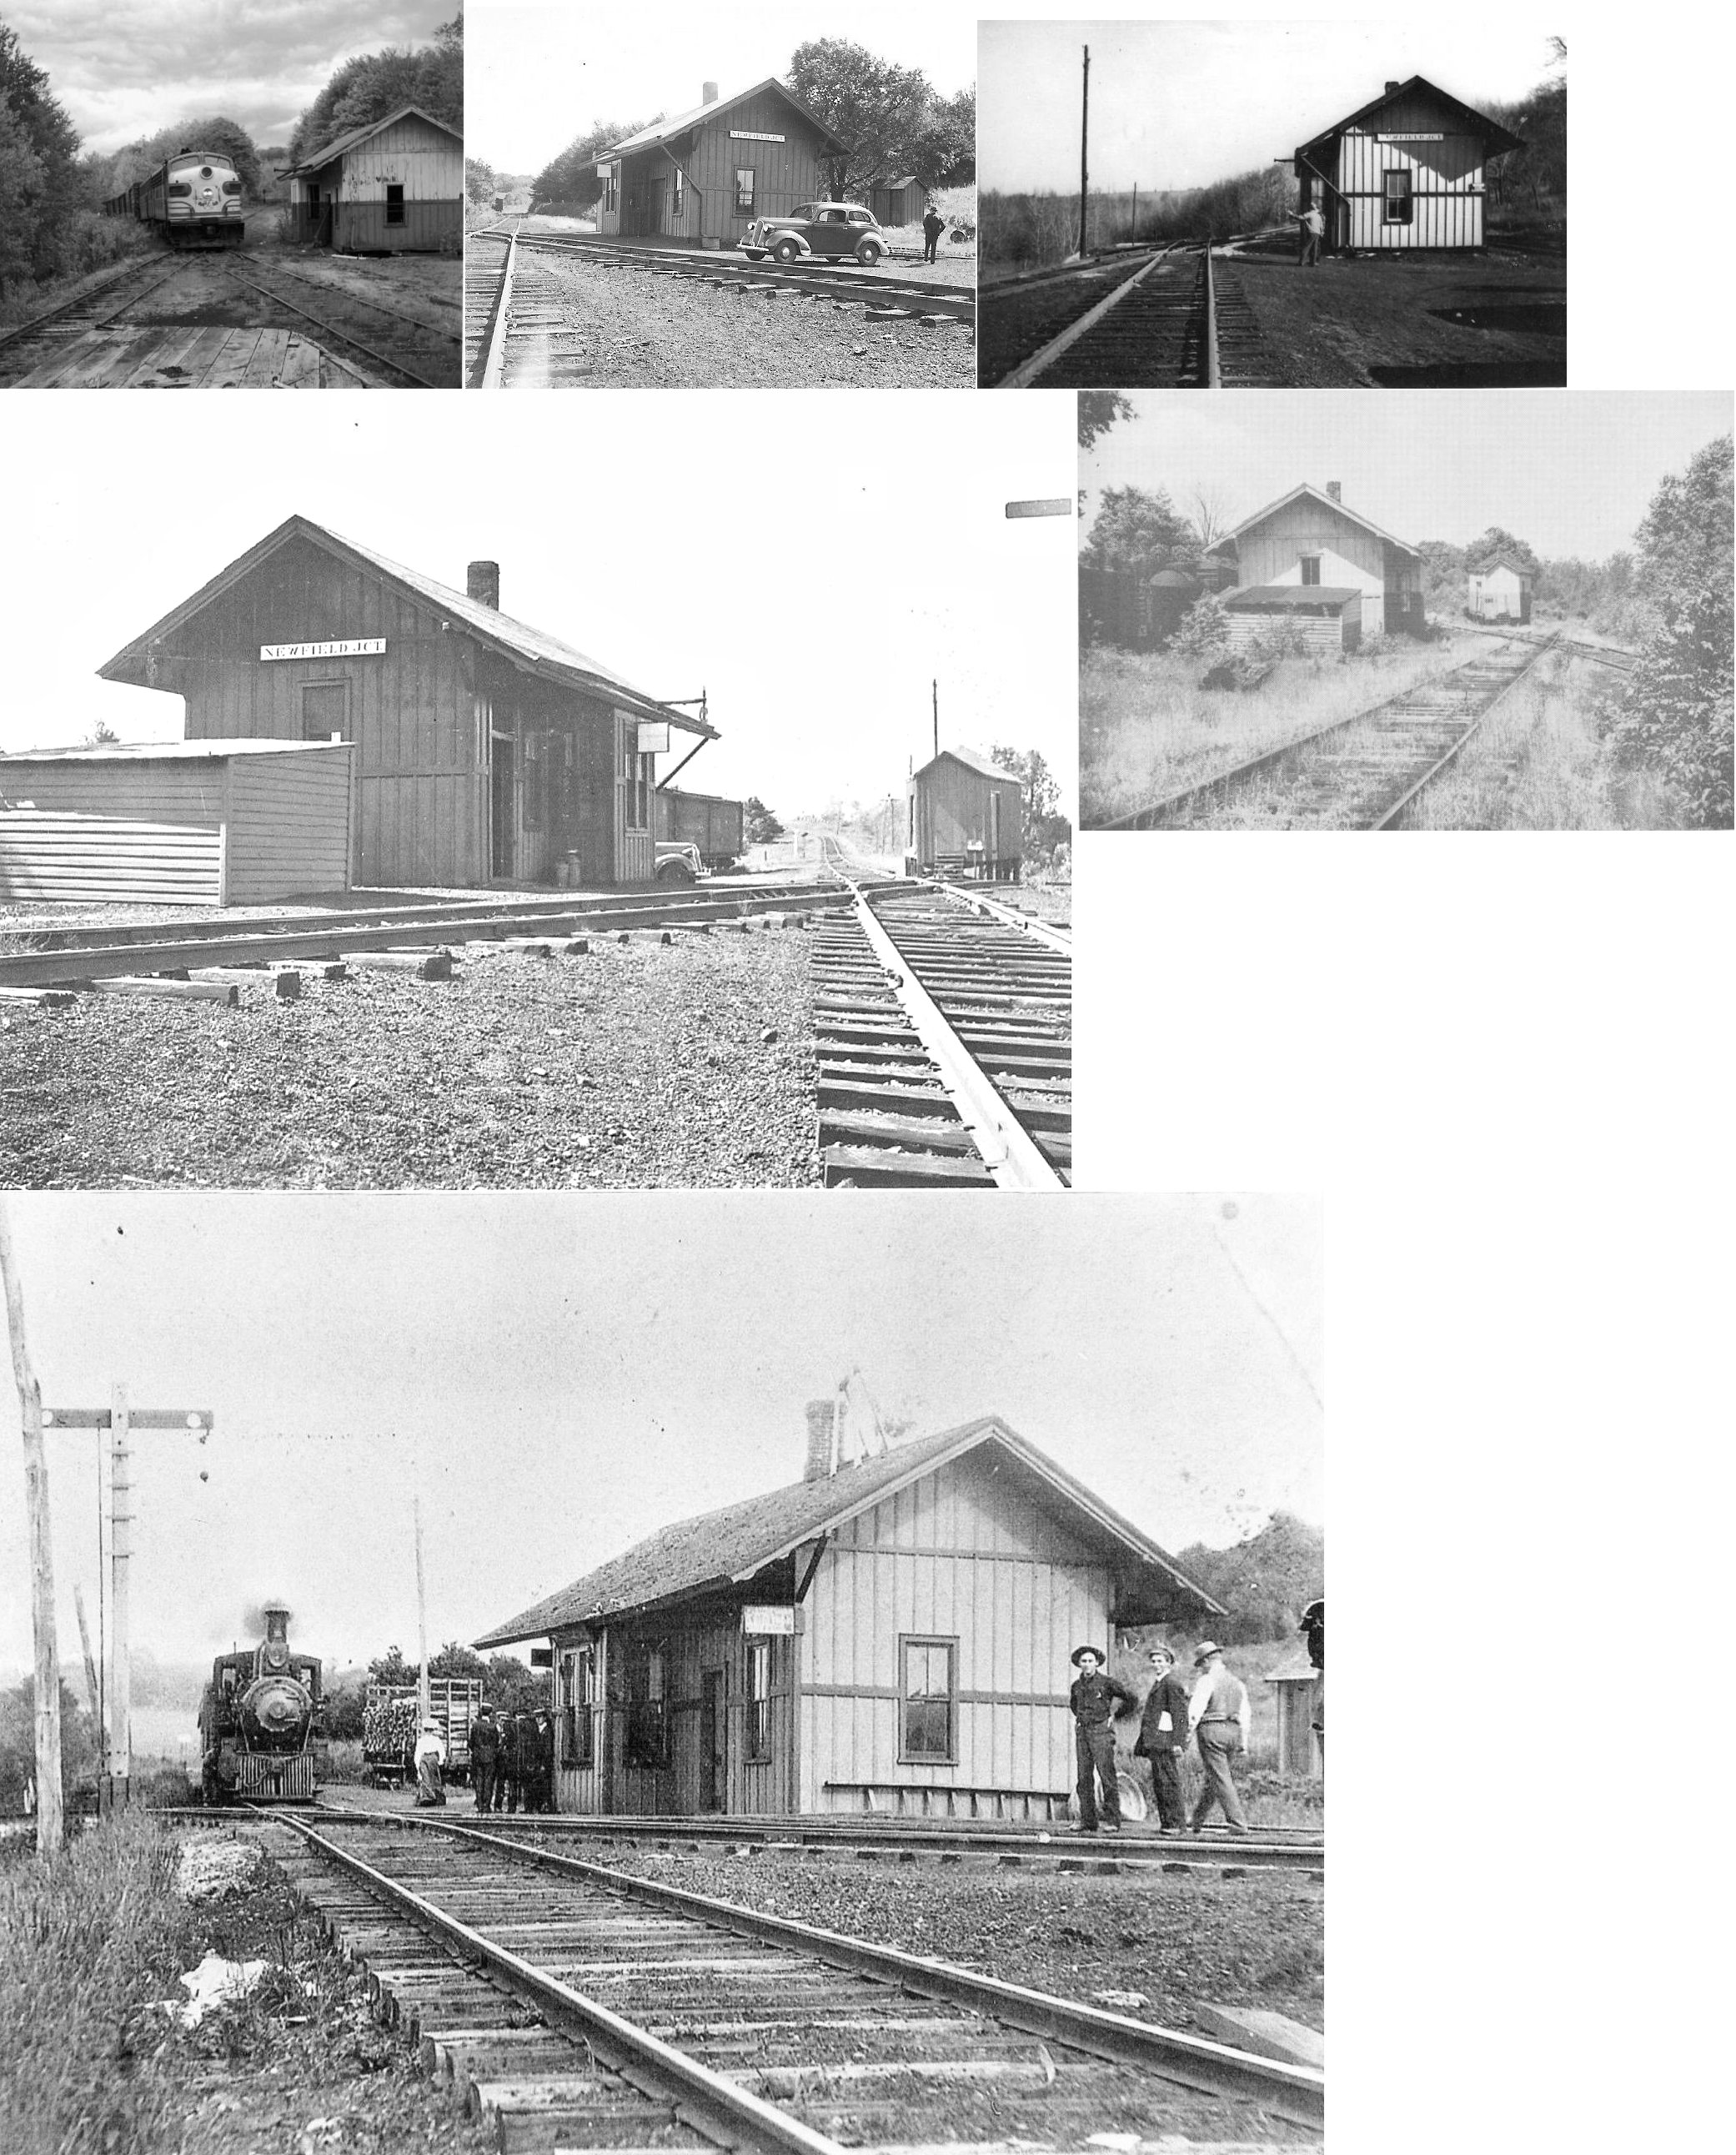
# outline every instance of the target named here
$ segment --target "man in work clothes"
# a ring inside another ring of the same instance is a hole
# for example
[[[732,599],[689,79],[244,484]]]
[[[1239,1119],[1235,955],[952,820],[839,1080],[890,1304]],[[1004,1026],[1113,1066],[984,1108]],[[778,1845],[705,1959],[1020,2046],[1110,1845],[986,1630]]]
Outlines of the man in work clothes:
[[[1149,1759],[1161,1834],[1180,1834],[1187,1824],[1180,1779],[1180,1756],[1187,1742],[1190,1721],[1190,1692],[1176,1671],[1176,1655],[1161,1642],[1150,1650],[1147,1656],[1154,1672],[1152,1686],[1146,1699],[1136,1753]]]
[[[1230,1760],[1247,1747],[1251,1727],[1251,1710],[1246,1687],[1223,1666],[1221,1649],[1210,1640],[1201,1642],[1195,1654],[1196,1678],[1189,1702],[1189,1722],[1208,1779],[1191,1820],[1192,1832],[1200,1831],[1214,1801],[1221,1803],[1230,1831],[1239,1837],[1247,1835],[1247,1819],[1231,1771]]]
[[[488,1813],[494,1808],[497,1793],[499,1748],[499,1731],[496,1725],[493,1707],[484,1702],[467,1732],[475,1797],[475,1809],[479,1813]]]
[[[1324,215],[1319,205],[1312,202],[1306,210],[1294,213],[1299,219],[1299,266],[1318,266],[1320,246],[1325,229]]]
[[[932,202],[928,204],[922,223],[925,243],[924,260],[929,263],[936,263],[937,241],[945,228],[945,222]]]
[[[1070,1706],[1075,1719],[1080,1821],[1075,1831],[1094,1835],[1100,1828],[1096,1783],[1101,1784],[1101,1824],[1111,1831],[1120,1831],[1121,1824],[1116,1775],[1113,1717],[1122,1710],[1136,1710],[1139,1702],[1133,1693],[1104,1671],[1104,1656],[1096,1649],[1080,1646],[1070,1657],[1080,1673],[1070,1689]]]

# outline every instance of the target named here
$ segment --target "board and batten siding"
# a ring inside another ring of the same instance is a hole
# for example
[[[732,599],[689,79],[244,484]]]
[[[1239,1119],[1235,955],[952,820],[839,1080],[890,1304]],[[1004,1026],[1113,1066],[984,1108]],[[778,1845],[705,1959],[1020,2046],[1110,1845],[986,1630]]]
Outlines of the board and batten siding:
[[[911,780],[910,849],[922,866],[966,858],[974,841],[986,859],[1016,863],[1022,855],[1022,784],[1011,773],[1004,781],[993,780],[943,755],[941,760]],[[991,802],[999,800],[998,824]]]
[[[1324,586],[1353,586],[1363,592],[1361,632],[1369,637],[1385,632],[1386,597],[1413,595],[1420,588],[1417,566],[1381,536],[1314,498],[1306,496],[1279,509],[1236,539],[1238,584],[1243,590],[1273,584],[1301,585],[1303,556],[1319,556],[1319,582]]]
[[[1069,1534],[1030,1493],[978,1459],[947,1466],[840,1527],[822,1557],[805,1601],[806,1630],[799,1639],[799,1807],[804,1812],[868,1808],[928,1810],[991,1809],[1007,1815],[1047,1815],[1049,1799],[1071,1789],[1075,1775],[1071,1717],[1067,1704],[1072,1649],[1083,1642],[1110,1646],[1113,1582],[1108,1561]],[[957,1758],[947,1763],[901,1758],[901,1640],[908,1636],[957,1641]]]
[[[1368,249],[1479,248],[1483,244],[1484,146],[1481,136],[1465,133],[1463,117],[1419,92],[1382,107],[1373,128],[1347,129],[1340,139],[1336,179],[1343,202],[1339,242]],[[1388,222],[1386,213],[1386,173],[1401,171],[1410,175],[1412,213],[1408,223]]]
[[[810,123],[773,92],[766,92],[701,125],[688,166],[691,180],[703,197],[702,222],[689,215],[687,230],[733,245],[756,217],[787,214],[805,202],[826,198],[829,192],[820,156],[820,138]],[[737,209],[735,173],[739,167],[755,173],[753,210]],[[753,136],[779,136],[783,141],[752,140]]]

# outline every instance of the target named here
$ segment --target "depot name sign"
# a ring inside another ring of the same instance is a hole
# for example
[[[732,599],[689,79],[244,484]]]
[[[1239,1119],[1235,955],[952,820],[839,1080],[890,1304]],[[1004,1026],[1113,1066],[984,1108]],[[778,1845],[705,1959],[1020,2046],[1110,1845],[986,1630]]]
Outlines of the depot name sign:
[[[261,662],[343,658],[362,655],[383,655],[387,649],[385,637],[298,642],[261,646],[260,654]]]

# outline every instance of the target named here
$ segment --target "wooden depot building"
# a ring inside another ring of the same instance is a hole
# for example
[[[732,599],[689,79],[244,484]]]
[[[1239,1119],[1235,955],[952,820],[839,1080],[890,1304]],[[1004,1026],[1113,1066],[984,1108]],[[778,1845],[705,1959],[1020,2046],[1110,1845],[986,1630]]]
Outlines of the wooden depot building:
[[[1283,615],[1320,625],[1319,640],[1333,648],[1347,648],[1387,632],[1419,633],[1424,623],[1421,552],[1343,504],[1339,482],[1330,482],[1324,493],[1305,483],[1246,520],[1209,550],[1236,568],[1236,588],[1224,595],[1234,637],[1253,636],[1269,617]]]
[[[473,561],[462,594],[294,514],[99,668],[103,678],[181,695],[188,740],[345,741],[355,745],[348,811],[348,848],[354,885],[452,888],[563,883],[582,888],[650,883],[654,878],[656,760],[677,730],[702,740],[717,735],[704,717],[661,704],[585,654],[500,612],[498,565]]]
[[[847,146],[780,82],[771,77],[735,95],[719,99],[716,83],[705,83],[701,105],[646,127],[600,153],[594,167],[603,190],[595,215],[600,234],[627,238],[662,237],[709,248],[734,248],[751,222],[765,216],[788,214],[804,202],[829,198],[826,158],[847,155]]]
[[[1197,1623],[1223,1612],[1161,1548],[996,1416],[840,1463],[834,1400],[810,1404],[804,1480],[667,1528],[485,1634],[478,1650],[547,1639],[556,1672],[558,1809],[615,1815],[781,1815],[867,1810],[897,1815],[1044,1819],[1064,1814],[1076,1774],[1068,1692],[1074,1647],[1091,1643],[1108,1655],[1118,1625]]]
[[[1382,95],[1302,144],[1294,153],[1302,211],[1318,204],[1325,214],[1324,252],[1472,249],[1485,246],[1486,170],[1490,159],[1520,146],[1517,136],[1419,76],[1386,82]]]
[[[290,239],[348,253],[461,252],[462,244],[463,147],[461,132],[409,105],[379,120],[341,134],[284,172],[290,192],[286,234]]]
[[[1018,775],[966,749],[942,750],[907,781],[907,868],[913,873],[950,872],[986,881],[1019,881],[1022,859],[1023,783]]]

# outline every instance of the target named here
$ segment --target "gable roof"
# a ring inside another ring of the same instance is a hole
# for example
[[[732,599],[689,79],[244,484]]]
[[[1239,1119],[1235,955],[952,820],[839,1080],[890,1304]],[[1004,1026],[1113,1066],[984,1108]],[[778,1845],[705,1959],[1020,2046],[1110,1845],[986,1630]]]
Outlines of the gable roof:
[[[1420,551],[1314,486],[1305,483],[1246,519],[1208,550],[1214,555],[1232,547],[1240,536],[1305,496],[1358,525],[1416,560],[1422,560]]]
[[[662,119],[596,153],[596,161],[609,161],[619,155],[656,146],[768,91],[777,94],[819,133],[832,153],[847,155],[849,148],[814,112],[774,76],[726,98],[715,99],[677,115]]]
[[[1208,1594],[1181,1572],[1172,1558],[998,1418],[990,1416],[903,1444],[815,1481],[804,1481],[670,1526],[486,1633],[472,1643],[483,1651],[743,1584],[898,1490],[973,1452],[990,1446],[1010,1456],[1046,1485],[1056,1501],[1102,1538],[1111,1539],[1147,1574],[1155,1573],[1208,1615],[1224,1613]]]
[[[1023,781],[1018,774],[968,749],[950,748],[941,750],[912,775],[923,776],[942,761],[951,760],[974,773],[1001,781],[1022,786]]]
[[[1473,576],[1486,576],[1497,569],[1504,569],[1522,578],[1534,577],[1535,571],[1506,554],[1500,554],[1486,562],[1481,569],[1467,572]]]
[[[1424,94],[1436,100],[1468,125],[1467,131],[1483,137],[1488,155],[1499,154],[1520,146],[1519,138],[1418,74],[1408,79],[1298,146],[1298,157],[1321,148],[1335,137],[1352,128],[1358,127],[1388,105],[1412,95]]]
[[[146,647],[168,635],[294,540],[302,539],[341,560],[370,568],[457,621],[478,642],[499,653],[535,678],[591,690],[640,714],[666,720],[687,732],[717,738],[708,721],[661,704],[585,654],[539,631],[295,514],[97,669],[100,678],[149,686]]]
[[[462,131],[438,120],[417,105],[407,105],[379,120],[337,135],[317,151],[304,156],[299,162],[285,168],[282,177],[299,176],[329,163],[407,117],[418,119],[462,145]]]

